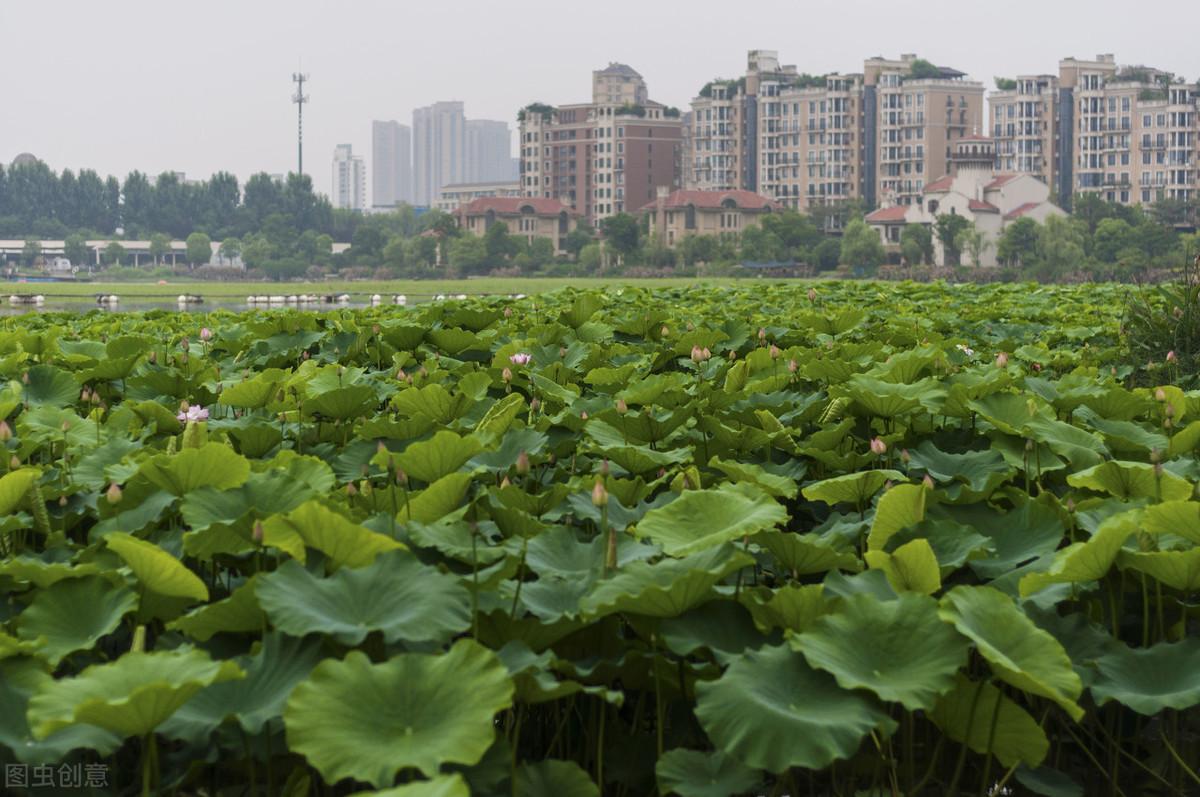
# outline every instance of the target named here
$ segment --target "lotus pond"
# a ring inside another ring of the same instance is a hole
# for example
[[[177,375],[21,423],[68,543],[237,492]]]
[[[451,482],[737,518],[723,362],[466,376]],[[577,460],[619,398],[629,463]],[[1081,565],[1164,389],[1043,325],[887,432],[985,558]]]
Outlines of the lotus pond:
[[[86,772],[92,793],[490,795],[1086,795],[1194,794],[1200,785],[1200,500],[1200,392],[1181,391],[1171,367],[1126,366],[1119,330],[1124,288],[836,284],[589,292],[329,312],[48,314],[0,320],[0,589],[0,753],[8,793],[36,793],[34,774]]]

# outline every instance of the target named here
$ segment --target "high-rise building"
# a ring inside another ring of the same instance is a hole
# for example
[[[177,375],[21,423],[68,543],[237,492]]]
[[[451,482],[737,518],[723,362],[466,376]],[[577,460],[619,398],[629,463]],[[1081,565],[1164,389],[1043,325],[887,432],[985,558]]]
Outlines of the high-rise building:
[[[813,75],[798,73],[795,66],[781,64],[775,51],[755,50],[749,52],[746,75],[735,80],[711,80],[692,102],[688,157],[689,188],[757,191],[788,207],[803,209],[813,205],[861,198],[873,206],[886,196],[901,205],[919,201],[923,184],[946,174],[952,142],[981,130],[983,123],[983,85],[965,80],[963,73],[906,54],[897,60],[867,58],[862,73]]]
[[[413,176],[414,180],[413,203],[420,206],[431,206],[443,186],[467,181],[465,170],[466,124],[463,105],[461,101],[450,101],[416,109],[413,113]]]
[[[475,183],[505,182],[516,178],[512,168],[511,143],[511,133],[508,123],[503,121],[467,119],[466,124],[465,163],[466,181]]]
[[[361,157],[353,156],[351,144],[342,144],[335,147],[332,172],[332,203],[335,208],[362,210],[366,204],[365,177],[365,168]]]
[[[1113,54],[1100,54],[1093,60],[1067,58],[1060,61],[1058,76],[1021,76],[991,95],[991,131],[996,141],[998,166],[1008,172],[1031,173],[1049,183],[1059,204],[1068,209],[1075,194],[1092,193],[1107,201],[1128,204],[1149,203],[1163,199],[1193,199],[1200,195],[1197,162],[1200,158],[1200,86],[1183,82],[1161,70],[1144,66],[1118,66]]]
[[[377,207],[392,207],[402,202],[412,202],[412,185],[411,128],[395,121],[372,121],[372,206]]]
[[[625,64],[610,63],[606,68],[592,72],[592,102],[553,107],[534,102],[520,112],[520,180],[524,196],[557,199],[584,216],[592,225],[615,213],[636,211],[655,198],[658,187],[679,188],[681,165],[682,122],[678,110],[650,100],[643,76]]]

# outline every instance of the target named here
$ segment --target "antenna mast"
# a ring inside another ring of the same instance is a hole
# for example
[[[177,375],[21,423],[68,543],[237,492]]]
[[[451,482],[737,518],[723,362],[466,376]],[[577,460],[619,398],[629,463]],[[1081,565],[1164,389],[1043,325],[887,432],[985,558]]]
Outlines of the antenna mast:
[[[298,109],[298,174],[303,176],[303,106],[310,98],[303,92],[304,84],[309,78],[308,73],[293,73],[292,80],[297,86],[291,101],[296,104]]]

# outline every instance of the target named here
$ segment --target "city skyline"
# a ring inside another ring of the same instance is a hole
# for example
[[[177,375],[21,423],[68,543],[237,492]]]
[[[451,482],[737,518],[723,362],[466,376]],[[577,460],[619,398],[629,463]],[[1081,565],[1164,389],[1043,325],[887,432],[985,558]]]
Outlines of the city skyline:
[[[50,8],[28,4],[0,7],[0,26],[7,30],[46,29],[67,6],[73,23],[58,30],[52,56],[31,37],[12,37],[5,45],[6,59],[27,66],[0,74],[0,97],[26,113],[10,114],[0,132],[0,162],[29,150],[57,170],[92,168],[106,174],[184,172],[194,178],[229,170],[243,180],[255,172],[281,173],[295,168],[295,108],[290,102],[290,74],[298,69],[312,74],[305,116],[306,169],[318,191],[330,194],[327,160],[337,143],[351,143],[357,152],[371,152],[371,119],[406,119],[407,110],[450,99],[462,100],[474,117],[507,121],[514,130],[516,110],[533,101],[557,104],[573,101],[586,89],[588,73],[611,61],[626,62],[645,75],[659,101],[685,109],[707,79],[740,75],[747,49],[773,49],[803,72],[852,71],[864,57],[912,52],[959,68],[991,89],[993,77],[1052,72],[1060,59],[1114,52],[1121,64],[1145,64],[1175,72],[1190,81],[1200,78],[1200,52],[1188,39],[1186,26],[1157,26],[1154,38],[1138,35],[1136,25],[1103,31],[1079,23],[1077,8],[1016,1],[1004,15],[937,1],[910,15],[897,15],[868,2],[791,4],[767,1],[752,14],[726,17],[716,38],[700,13],[679,14],[677,4],[647,5],[615,0],[582,45],[553,14],[538,14],[542,1],[527,4],[540,40],[536,58],[515,55],[511,43],[528,34],[516,18],[484,3],[468,3],[465,12],[480,24],[460,25],[465,9],[412,8],[365,2],[354,7],[361,32],[350,52],[323,37],[334,6],[314,0],[239,7],[239,25],[223,24],[233,4],[219,0],[197,14],[138,0],[118,3],[128,14],[73,1]],[[95,41],[148,37],[161,30],[176,30],[196,51],[110,46],[99,57]],[[1126,8],[1105,2],[1088,4],[1090,19],[1114,19]],[[1156,7],[1156,16],[1186,15],[1191,5],[1170,1]],[[396,47],[381,47],[402,18],[405,32]],[[853,35],[814,35],[814,31],[846,29],[854,19]],[[453,50],[433,32],[454,30]],[[765,14],[774,20],[768,35],[758,23]],[[145,108],[131,118],[122,109]],[[273,29],[268,40],[253,32]],[[189,89],[176,103],[171,95]]]

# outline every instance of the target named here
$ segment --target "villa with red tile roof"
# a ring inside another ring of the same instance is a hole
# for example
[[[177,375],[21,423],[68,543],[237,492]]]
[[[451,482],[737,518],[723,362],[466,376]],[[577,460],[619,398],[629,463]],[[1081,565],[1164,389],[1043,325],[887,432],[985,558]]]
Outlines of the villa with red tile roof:
[[[883,207],[866,216],[866,222],[879,232],[885,246],[898,251],[902,229],[909,224],[935,225],[938,216],[949,214],[963,216],[984,234],[985,247],[976,266],[997,266],[996,250],[999,238],[1006,226],[1021,218],[1030,218],[1040,222],[1053,215],[1065,216],[1065,212],[1050,201],[1050,187],[1030,174],[995,174],[992,140],[981,136],[968,136],[957,141],[951,159],[951,173],[924,186],[921,203],[908,205],[894,204],[886,199]],[[934,235],[934,265],[947,265],[944,247]]]
[[[493,224],[500,222],[506,225],[510,234],[531,243],[537,237],[547,238],[554,244],[556,254],[563,252],[563,243],[567,235],[577,225],[580,214],[557,199],[530,197],[480,197],[460,206],[454,213],[460,228],[471,234],[483,236]]]
[[[640,212],[649,218],[650,235],[662,245],[672,248],[688,235],[715,235],[725,237],[738,235],[749,227],[758,226],[763,215],[779,210],[777,203],[769,198],[746,190],[679,190],[670,192],[660,187],[656,200],[641,207]]]

